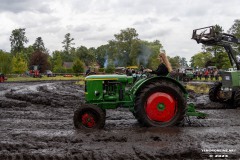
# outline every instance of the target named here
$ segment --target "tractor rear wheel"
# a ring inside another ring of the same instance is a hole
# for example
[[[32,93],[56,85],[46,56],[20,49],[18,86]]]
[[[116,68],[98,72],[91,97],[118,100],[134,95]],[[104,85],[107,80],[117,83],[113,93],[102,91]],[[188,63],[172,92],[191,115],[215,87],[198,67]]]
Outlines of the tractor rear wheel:
[[[233,108],[235,108],[240,107],[240,90],[239,88],[236,92],[235,90],[234,99],[234,103]]]
[[[223,95],[221,91],[222,83],[220,82],[216,82],[209,90],[209,99],[214,102],[224,102],[225,100],[223,97]]]
[[[137,96],[135,104],[135,115],[139,123],[140,122],[143,126],[150,127],[165,127],[177,125],[182,123],[183,122],[186,110],[186,99],[182,91],[178,86],[173,83],[166,81],[158,81],[160,82],[155,82],[148,85],[143,89],[140,92]]]
[[[106,114],[105,114],[104,110],[94,105],[90,104],[85,104],[81,106],[74,112],[74,116],[73,119],[75,128],[85,130],[100,129],[104,127],[105,123],[105,118]]]

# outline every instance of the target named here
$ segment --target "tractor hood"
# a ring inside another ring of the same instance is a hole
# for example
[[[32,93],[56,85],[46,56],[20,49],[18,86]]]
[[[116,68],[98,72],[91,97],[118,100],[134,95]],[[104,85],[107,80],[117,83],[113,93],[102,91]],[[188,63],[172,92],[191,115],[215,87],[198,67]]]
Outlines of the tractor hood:
[[[104,80],[109,81],[117,81],[127,83],[133,83],[133,77],[131,76],[121,75],[114,74],[110,75],[91,75],[86,77],[85,80],[88,81],[106,81]]]

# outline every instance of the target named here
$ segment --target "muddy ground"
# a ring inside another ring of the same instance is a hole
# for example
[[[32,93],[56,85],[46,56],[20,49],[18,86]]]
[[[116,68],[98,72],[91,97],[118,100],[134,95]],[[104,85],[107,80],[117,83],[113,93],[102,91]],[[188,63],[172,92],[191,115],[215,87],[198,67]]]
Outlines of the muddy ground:
[[[22,160],[33,159],[39,160],[84,159],[114,159],[112,160],[121,159],[170,159],[206,159],[223,157],[226,159],[236,159],[240,158],[240,122],[239,117],[240,113],[240,109],[230,109],[225,105],[210,102],[207,95],[190,92],[190,98],[188,101],[196,104],[200,111],[208,114],[207,119],[198,119],[194,117],[190,118],[191,123],[185,122],[184,126],[165,128],[144,128],[139,125],[131,113],[126,109],[120,108],[116,110],[108,110],[107,115],[106,124],[103,130],[91,132],[81,132],[74,129],[72,120],[74,111],[80,103],[84,102],[84,96],[83,87],[76,85],[72,82],[53,82],[46,83],[33,82],[29,83],[0,83],[0,159],[18,159]]]

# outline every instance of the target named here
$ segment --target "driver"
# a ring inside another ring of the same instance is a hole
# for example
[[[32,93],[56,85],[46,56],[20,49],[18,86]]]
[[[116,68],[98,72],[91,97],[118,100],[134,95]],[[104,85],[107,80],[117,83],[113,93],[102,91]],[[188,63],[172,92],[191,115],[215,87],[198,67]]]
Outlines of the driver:
[[[161,51],[161,49],[157,59],[161,62],[160,63],[157,69],[156,70],[146,69],[143,71],[148,72],[152,74],[156,74],[158,76],[167,76],[168,74],[168,73],[172,72],[172,68],[170,63],[166,55],[164,50]]]

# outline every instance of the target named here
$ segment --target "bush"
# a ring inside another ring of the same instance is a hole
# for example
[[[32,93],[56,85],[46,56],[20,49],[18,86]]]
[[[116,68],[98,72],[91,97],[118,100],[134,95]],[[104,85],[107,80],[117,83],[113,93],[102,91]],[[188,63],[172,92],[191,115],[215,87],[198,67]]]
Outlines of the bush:
[[[105,70],[105,68],[99,68],[98,71],[100,72],[104,72]]]
[[[84,63],[79,59],[77,59],[73,64],[72,70],[73,68],[74,73],[83,73],[84,71]]]
[[[66,68],[65,72],[66,70],[66,73],[73,73],[73,69],[71,68]]]
[[[55,66],[53,70],[54,73],[66,73],[66,69],[62,66]]]
[[[105,70],[106,73],[114,73],[115,71],[115,65],[114,67],[113,63],[109,63],[109,64]]]

